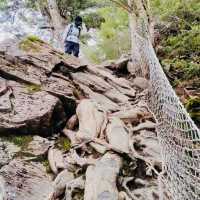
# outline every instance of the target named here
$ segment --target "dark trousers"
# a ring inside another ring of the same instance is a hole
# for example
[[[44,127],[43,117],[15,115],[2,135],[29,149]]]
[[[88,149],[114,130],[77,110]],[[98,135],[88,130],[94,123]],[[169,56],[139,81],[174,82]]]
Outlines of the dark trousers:
[[[66,41],[65,44],[65,53],[70,54],[74,53],[72,54],[77,57],[79,56],[79,51],[80,45],[77,43],[72,42],[70,41]]]

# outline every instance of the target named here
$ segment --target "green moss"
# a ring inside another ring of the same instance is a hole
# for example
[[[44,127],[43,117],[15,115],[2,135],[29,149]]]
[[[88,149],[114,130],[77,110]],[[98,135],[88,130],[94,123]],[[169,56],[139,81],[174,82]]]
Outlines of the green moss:
[[[43,166],[46,168],[46,172],[49,173],[53,172],[51,170],[51,168],[49,164],[48,159],[46,159],[42,161]]]
[[[71,146],[70,140],[68,138],[64,137],[59,137],[59,138],[56,143],[56,147],[61,150],[68,151],[70,150]]]
[[[29,143],[33,140],[33,136],[29,135],[11,135],[7,136],[4,136],[2,137],[4,141],[5,140],[15,144],[16,145],[20,147],[21,147],[22,150],[26,149]]]
[[[35,93],[41,91],[41,86],[40,85],[36,85],[30,84],[32,85],[27,85],[26,88],[29,94],[30,93]]]
[[[19,47],[21,50],[28,51],[36,52],[40,51],[40,47],[39,47],[38,43],[43,43],[42,39],[41,41],[37,36],[29,36],[27,37],[23,40],[20,42]]]

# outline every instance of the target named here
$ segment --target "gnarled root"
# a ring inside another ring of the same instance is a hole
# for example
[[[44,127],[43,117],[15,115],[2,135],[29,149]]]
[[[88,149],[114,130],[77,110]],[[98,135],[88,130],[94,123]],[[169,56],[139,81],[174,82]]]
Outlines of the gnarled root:
[[[64,169],[65,167],[62,154],[61,151],[60,151],[56,149],[50,148],[48,152],[48,158],[49,164],[51,169],[54,174],[58,174],[59,169]]]
[[[80,177],[68,182],[66,185],[65,198],[65,200],[72,200],[72,196],[76,189],[84,190],[85,186],[85,181],[82,175],[81,177]]]
[[[66,184],[67,183],[72,180],[74,179],[74,177],[73,173],[68,171],[69,170],[65,170],[63,171],[57,175],[57,176],[53,183],[54,188],[54,192],[53,197],[56,198],[63,194],[65,192]]]
[[[68,154],[70,155],[66,157],[66,161],[71,164],[78,165],[81,167],[87,166],[90,165],[94,165],[96,161],[96,159],[90,158],[83,158],[78,155],[76,151],[77,150],[71,150],[70,154]]]

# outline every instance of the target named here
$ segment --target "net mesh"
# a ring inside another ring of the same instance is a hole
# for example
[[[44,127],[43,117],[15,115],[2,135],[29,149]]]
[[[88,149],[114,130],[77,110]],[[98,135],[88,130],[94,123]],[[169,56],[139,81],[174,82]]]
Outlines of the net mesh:
[[[170,199],[177,200],[200,200],[200,131],[194,123],[187,112],[177,96],[163,71],[152,45],[147,41],[142,40],[140,36],[136,35],[138,43],[139,51],[142,52],[143,60],[149,68],[150,89],[149,90],[149,100],[148,104],[158,123],[157,132],[162,151],[163,167],[166,175],[161,177],[164,187],[170,194]],[[162,199],[166,199],[167,195],[163,195]]]

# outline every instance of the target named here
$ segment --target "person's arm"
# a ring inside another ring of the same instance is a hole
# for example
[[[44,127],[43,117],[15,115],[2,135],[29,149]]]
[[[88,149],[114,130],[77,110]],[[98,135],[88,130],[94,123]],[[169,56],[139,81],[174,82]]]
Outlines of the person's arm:
[[[63,44],[65,40],[69,31],[71,24],[70,24],[68,25],[67,25],[64,31],[63,36]]]

